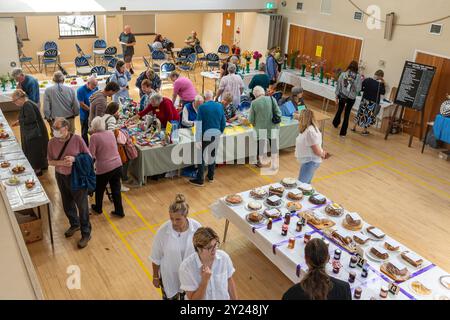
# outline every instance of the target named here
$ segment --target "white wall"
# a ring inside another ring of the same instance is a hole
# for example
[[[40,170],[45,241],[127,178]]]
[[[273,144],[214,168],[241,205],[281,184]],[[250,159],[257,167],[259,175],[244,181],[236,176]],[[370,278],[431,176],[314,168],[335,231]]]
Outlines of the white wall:
[[[217,50],[221,43],[222,37],[222,13],[208,13],[203,15],[203,23],[202,34],[199,34],[199,38],[201,39],[201,45],[205,53],[213,52],[217,52]]]
[[[241,31],[240,36],[240,46],[242,51],[249,50],[254,51],[258,51],[263,54],[263,61],[267,51],[268,41],[268,37],[270,22],[270,16],[264,14],[254,13],[248,12],[250,13],[237,13],[236,16],[235,28],[237,29],[239,27]]]
[[[15,29],[15,24],[13,18],[0,18],[0,43],[2,43],[2,52],[0,60],[0,75],[5,75],[12,70],[11,66],[11,62],[15,62],[18,68],[20,65],[16,38]]]

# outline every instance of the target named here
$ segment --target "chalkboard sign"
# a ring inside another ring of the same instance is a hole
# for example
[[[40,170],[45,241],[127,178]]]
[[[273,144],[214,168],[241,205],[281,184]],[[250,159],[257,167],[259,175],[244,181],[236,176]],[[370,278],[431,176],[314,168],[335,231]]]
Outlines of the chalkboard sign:
[[[395,104],[406,107],[415,109],[421,111],[424,109],[427,97],[436,71],[435,67],[408,61],[406,61],[398,88],[395,100]]]

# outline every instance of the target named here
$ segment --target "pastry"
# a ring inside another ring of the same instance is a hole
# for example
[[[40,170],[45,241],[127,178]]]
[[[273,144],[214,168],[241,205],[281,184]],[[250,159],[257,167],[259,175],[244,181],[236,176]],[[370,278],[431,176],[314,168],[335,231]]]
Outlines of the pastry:
[[[367,236],[361,233],[359,233],[353,236],[353,240],[357,243],[361,245],[363,245],[367,243],[369,239]]]
[[[337,240],[342,243],[342,244],[347,245],[351,244],[353,242],[351,237],[347,236],[337,230],[332,232],[332,236]]]
[[[225,201],[230,204],[235,205],[242,203],[243,200],[241,196],[236,194],[232,195],[230,195],[225,198]]]
[[[389,255],[383,248],[379,248],[373,247],[370,249],[370,253],[380,259],[385,260],[389,258]]]
[[[297,185],[297,180],[293,178],[284,178],[283,180],[282,178],[281,184],[287,188],[295,188]]]
[[[15,176],[13,176],[9,178],[8,181],[11,185],[16,185],[21,182],[20,181],[16,176]]]
[[[327,200],[326,197],[320,194],[316,193],[316,194],[310,196],[309,199],[310,202],[317,205],[325,204]]]
[[[406,261],[413,266],[417,268],[421,266],[423,263],[423,259],[413,253],[408,251],[405,251],[401,253],[401,257]]]
[[[298,189],[294,189],[287,194],[287,198],[294,201],[298,201],[302,200],[303,197],[303,193],[299,190]]]
[[[290,211],[300,211],[302,209],[302,205],[298,202],[289,202],[286,204],[286,208]]]
[[[5,139],[9,138],[9,134],[6,132],[1,132],[0,135],[0,139]]]
[[[385,234],[379,229],[375,227],[371,226],[372,227],[368,227],[367,230],[368,233],[373,236],[377,239],[383,239],[385,236]]]
[[[399,245],[390,240],[387,240],[384,244],[384,246],[387,250],[392,251],[398,251],[400,247],[399,246]]]
[[[307,220],[307,222],[312,224],[315,225],[319,225],[321,223],[321,219],[318,218],[314,212],[310,211],[306,211],[301,213],[303,217]]]
[[[277,209],[269,209],[271,210],[266,210],[264,211],[264,215],[269,218],[276,219],[280,218],[281,216],[281,214],[279,210]]]
[[[410,276],[408,269],[402,264],[395,261],[391,261],[393,262],[388,262],[383,264],[380,268],[381,271],[387,275],[392,279],[398,282],[402,282],[408,280]]]
[[[411,283],[411,287],[417,294],[422,295],[429,295],[433,292],[431,290],[424,286],[421,282],[417,281],[415,281]]]
[[[253,210],[259,210],[263,207],[262,206],[259,202],[254,201],[250,201],[247,205],[248,209]]]
[[[285,189],[281,184],[276,184],[271,186],[270,185],[269,192],[269,196],[271,196],[275,195],[279,197],[282,197],[284,193]]]
[[[325,211],[328,215],[335,217],[337,217],[341,216],[344,212],[344,208],[338,204],[334,203],[333,203],[326,206]]]
[[[10,163],[8,161],[4,161],[0,164],[1,168],[6,168],[10,166]]]
[[[250,222],[254,222],[256,223],[260,222],[265,218],[262,215],[257,212],[253,212],[248,215],[248,220],[252,221]]]
[[[300,183],[298,187],[298,188],[305,196],[309,196],[313,194],[314,194],[314,190],[312,186],[308,184]]]
[[[16,165],[16,166],[12,168],[12,172],[16,174],[19,174],[24,172],[25,171],[25,167],[21,165],[17,164],[19,165]]]
[[[347,229],[349,230],[356,231],[361,229],[363,224],[362,225],[362,220],[360,216],[356,213],[347,213],[343,222],[343,226]]]
[[[253,189],[250,193],[250,196],[256,199],[264,199],[269,194],[264,189],[260,188],[255,188],[257,189]]]
[[[281,200],[282,200],[279,196],[275,195],[271,196],[266,200],[266,203],[270,206],[274,206],[274,207],[282,205],[281,204]]]
[[[28,179],[25,183],[26,188],[29,189],[33,188],[35,185],[35,181],[31,179],[29,181]]]

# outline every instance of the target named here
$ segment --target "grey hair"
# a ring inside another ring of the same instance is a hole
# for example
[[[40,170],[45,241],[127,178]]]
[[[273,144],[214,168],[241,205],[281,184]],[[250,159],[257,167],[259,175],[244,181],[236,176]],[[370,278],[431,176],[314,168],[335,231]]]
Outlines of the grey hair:
[[[196,95],[194,99],[194,102],[201,103],[205,102],[204,101],[204,100],[203,96],[199,95]]]
[[[60,71],[56,71],[53,76],[53,82],[58,83],[63,83],[65,78],[63,73]]]
[[[233,94],[232,96],[231,92],[226,92],[222,95],[222,99],[228,102],[229,103],[231,103],[233,100]]]
[[[260,63],[259,67],[259,71],[265,71],[265,67],[266,67],[265,63]]]
[[[98,80],[97,79],[94,75],[93,75],[89,77],[87,81],[87,83],[91,83]]]
[[[59,122],[61,123],[61,127],[66,127],[70,130],[71,129],[70,122],[66,119],[63,117],[56,117],[53,124],[59,123]]]
[[[11,76],[14,78],[16,78],[21,75],[24,75],[23,70],[20,68],[16,68],[12,70]]]
[[[150,101],[153,102],[160,104],[162,102],[163,98],[163,96],[159,93],[156,92],[154,93],[150,96]]]
[[[230,58],[230,62],[234,64],[237,64],[239,60],[240,59],[236,56],[234,55]]]
[[[210,90],[206,90],[204,94],[205,100],[207,100],[208,101],[213,99],[214,97],[214,93]]]
[[[253,95],[257,98],[261,96],[264,96],[265,95],[265,91],[261,86],[258,86],[254,87],[253,91]]]
[[[91,122],[91,126],[90,131],[93,132],[99,132],[104,131],[106,130],[105,125],[105,121],[100,116],[96,116]]]
[[[229,64],[227,69],[228,73],[233,74],[236,72],[236,65],[232,63]]]

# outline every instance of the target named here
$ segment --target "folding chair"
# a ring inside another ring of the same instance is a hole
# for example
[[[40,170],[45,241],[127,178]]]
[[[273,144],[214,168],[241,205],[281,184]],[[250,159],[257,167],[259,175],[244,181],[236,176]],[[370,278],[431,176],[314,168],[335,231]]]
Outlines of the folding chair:
[[[89,61],[92,57],[91,55],[87,54],[86,55],[78,44],[75,44],[77,52],[77,54],[81,57],[83,57],[88,60],[89,64],[90,65],[92,66],[90,62]]]
[[[150,64],[147,59],[143,56],[143,58],[142,56],[144,64],[147,69],[150,68]]]
[[[152,67],[154,71],[158,73],[160,72],[161,64],[165,61],[167,60],[166,57],[165,53],[162,51],[154,50],[152,53]]]
[[[213,70],[215,68],[220,68],[220,60],[219,56],[215,53],[208,53],[206,56],[206,65],[207,69],[209,66],[210,70]]]
[[[19,60],[22,66],[26,67],[29,71],[31,73],[32,73],[31,69],[32,67],[34,69],[37,74],[38,72],[38,71],[32,62],[33,60],[33,58],[32,57],[28,57],[24,55],[19,59]],[[31,68],[30,67],[31,65]]]
[[[109,63],[112,59],[116,59],[117,49],[116,47],[109,47],[105,49],[102,59],[103,59],[104,63],[109,64]]]
[[[78,75],[82,75],[82,76],[91,74],[91,67],[88,61],[85,57],[81,56],[82,57],[76,57],[74,63],[75,61],[76,73]]]
[[[102,76],[107,74],[107,70],[105,66],[94,66],[91,70],[90,73],[92,74],[90,75],[95,74],[98,76]]]
[[[106,41],[102,39],[97,39],[94,43],[93,47],[94,63],[95,65],[96,61],[97,56],[98,57],[102,58],[104,54],[104,52],[107,47]]]
[[[52,41],[47,41],[45,42],[43,47],[44,51],[46,51],[51,49],[58,50],[58,46],[57,46],[56,42]]]
[[[47,74],[47,65],[54,64],[54,70],[55,72],[58,61],[58,51],[55,49],[47,49],[49,50],[45,50],[42,61],[42,63],[44,66],[45,74]]]
[[[191,53],[187,58],[186,62],[178,66],[178,69],[183,72],[186,72],[188,76],[189,80],[190,78],[190,73],[196,70],[195,69],[195,68],[197,56],[195,53]],[[194,81],[196,81],[195,76],[195,71],[194,74]]]
[[[160,78],[163,82],[168,79],[171,72],[176,70],[176,65],[173,63],[170,62],[166,62],[162,64],[160,68]]]

